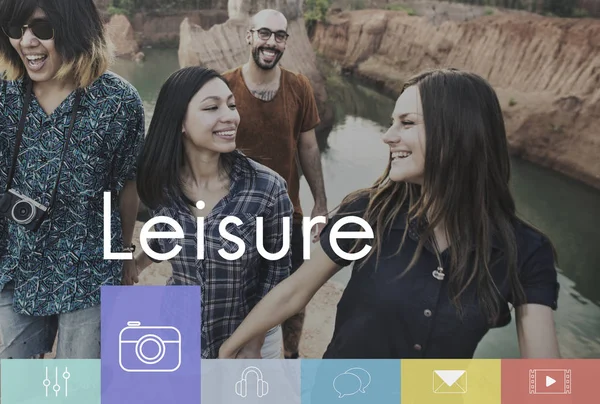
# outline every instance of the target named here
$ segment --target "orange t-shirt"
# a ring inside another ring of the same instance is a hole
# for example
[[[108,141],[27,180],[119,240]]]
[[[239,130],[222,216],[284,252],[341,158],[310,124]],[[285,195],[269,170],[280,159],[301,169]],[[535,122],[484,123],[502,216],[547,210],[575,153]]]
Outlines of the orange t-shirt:
[[[247,87],[242,75],[242,70],[241,66],[222,74],[228,82],[235,97],[240,119],[236,140],[237,148],[249,157],[274,170],[287,181],[289,195],[294,207],[293,223],[301,223],[303,215],[300,204],[299,193],[299,172],[296,159],[299,138],[300,134],[316,127],[320,122],[317,106],[311,85],[306,76],[282,68],[280,86],[274,98],[269,101],[264,101],[255,97]]]

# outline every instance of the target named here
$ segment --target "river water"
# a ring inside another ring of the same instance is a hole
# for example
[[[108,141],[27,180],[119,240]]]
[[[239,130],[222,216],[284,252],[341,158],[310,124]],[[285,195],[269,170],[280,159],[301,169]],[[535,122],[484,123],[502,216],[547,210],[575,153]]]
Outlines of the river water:
[[[600,358],[600,212],[600,192],[562,175],[521,160],[513,159],[512,187],[520,215],[531,222],[549,235],[557,248],[560,269],[559,278],[561,289],[555,318],[562,357],[577,358]],[[350,192],[372,184],[383,171],[387,162],[387,148],[379,138],[385,130],[395,101],[342,76],[330,76],[327,81],[327,90],[335,107],[336,120],[332,131],[319,139],[328,199],[330,209],[334,207]],[[142,64],[118,59],[113,69],[137,88],[144,102],[148,124],[161,85],[171,73],[179,68],[176,50],[145,49],[146,59]],[[519,356],[514,317],[509,326],[489,332],[480,344],[474,356],[482,358],[503,358]],[[301,202],[306,216],[312,208],[312,199],[306,180],[301,181]],[[333,278],[344,284],[349,279],[350,268],[345,268]]]

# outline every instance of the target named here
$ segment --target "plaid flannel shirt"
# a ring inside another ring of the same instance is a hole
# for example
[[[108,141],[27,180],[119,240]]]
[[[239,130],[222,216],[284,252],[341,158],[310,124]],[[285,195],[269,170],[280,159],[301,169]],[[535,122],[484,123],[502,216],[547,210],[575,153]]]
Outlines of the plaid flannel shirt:
[[[217,358],[220,346],[235,330],[259,300],[281,281],[290,275],[291,263],[291,249],[280,259],[271,261],[259,255],[257,246],[256,217],[263,217],[263,245],[267,252],[278,253],[283,247],[283,223],[285,217],[290,219],[289,233],[291,241],[291,226],[293,206],[287,192],[287,185],[283,178],[270,169],[247,158],[237,150],[238,157],[230,173],[231,184],[229,194],[216,205],[208,215],[204,217],[204,259],[197,259],[197,219],[181,197],[172,199],[171,206],[164,206],[152,211],[153,217],[162,216],[174,219],[183,229],[184,239],[159,238],[150,240],[149,246],[157,253],[169,252],[178,245],[182,248],[175,257],[169,260],[174,271],[168,285],[201,285],[201,341],[203,358]],[[246,252],[238,259],[231,261],[225,259],[219,253],[220,248],[231,254],[239,251],[236,242],[225,239],[220,235],[219,225],[227,216],[234,216],[242,220],[242,225],[229,224],[226,228],[230,234],[243,240]],[[156,231],[169,232],[174,230],[169,224],[161,223],[154,226]],[[243,164],[247,160],[250,166]]]

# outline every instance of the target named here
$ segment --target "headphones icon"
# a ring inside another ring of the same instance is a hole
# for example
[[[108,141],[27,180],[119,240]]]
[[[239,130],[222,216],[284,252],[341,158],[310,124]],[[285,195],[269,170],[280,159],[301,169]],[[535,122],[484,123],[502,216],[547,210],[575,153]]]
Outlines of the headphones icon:
[[[263,376],[261,370],[253,366],[249,366],[242,372],[241,379],[236,382],[235,388],[236,394],[242,397],[247,397],[247,377],[249,373],[255,373],[257,376],[257,396],[262,397],[268,394],[268,383],[263,380]]]

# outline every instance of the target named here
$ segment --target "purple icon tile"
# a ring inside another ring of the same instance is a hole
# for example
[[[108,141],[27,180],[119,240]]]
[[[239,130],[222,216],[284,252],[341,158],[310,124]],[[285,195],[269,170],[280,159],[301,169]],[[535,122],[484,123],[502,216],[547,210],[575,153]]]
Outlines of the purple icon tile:
[[[167,403],[196,404],[200,403],[201,391],[200,387],[201,363],[200,287],[188,286],[111,286],[102,288],[101,308],[102,320],[101,374],[102,378],[102,404],[138,404],[162,404]]]

